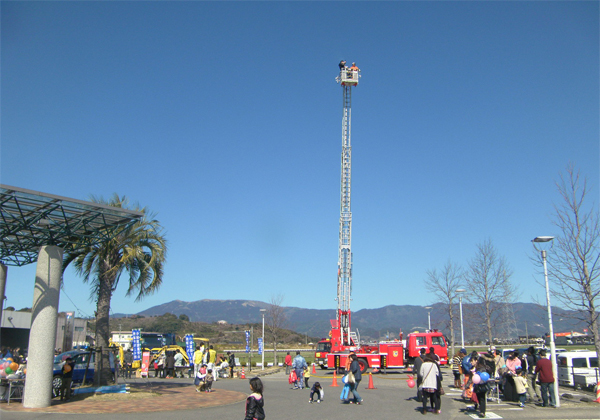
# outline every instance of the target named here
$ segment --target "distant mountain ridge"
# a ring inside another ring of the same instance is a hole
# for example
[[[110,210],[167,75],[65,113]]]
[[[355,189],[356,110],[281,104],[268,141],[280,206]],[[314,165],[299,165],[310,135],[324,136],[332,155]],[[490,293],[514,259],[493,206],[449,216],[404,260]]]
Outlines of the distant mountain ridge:
[[[177,315],[186,314],[191,321],[211,323],[224,320],[232,324],[253,324],[260,323],[262,319],[260,309],[267,309],[270,305],[266,302],[247,300],[222,300],[205,299],[192,302],[176,300],[149,308],[137,314],[144,316],[158,316],[168,312]],[[428,314],[424,307],[412,305],[389,305],[381,308],[360,310],[352,312],[352,329],[358,329],[362,339],[377,339],[384,337],[396,338],[401,330],[405,334],[415,329],[424,331],[428,326]],[[292,307],[283,307],[288,321],[284,327],[309,336],[327,337],[330,327],[330,319],[335,319],[336,309],[311,309]],[[535,303],[512,303],[516,330],[519,336],[530,335],[540,336],[548,331],[546,308]],[[555,332],[574,331],[582,332],[585,327],[569,316],[569,312],[553,307]],[[432,328],[437,328],[449,336],[448,318],[445,312],[446,306],[440,303],[432,305],[431,316]],[[472,334],[473,319],[469,319],[469,304],[463,304],[465,335],[465,339],[475,339]],[[455,334],[460,335],[460,320],[457,307],[455,315]],[[116,314],[112,317],[117,317],[122,314]]]

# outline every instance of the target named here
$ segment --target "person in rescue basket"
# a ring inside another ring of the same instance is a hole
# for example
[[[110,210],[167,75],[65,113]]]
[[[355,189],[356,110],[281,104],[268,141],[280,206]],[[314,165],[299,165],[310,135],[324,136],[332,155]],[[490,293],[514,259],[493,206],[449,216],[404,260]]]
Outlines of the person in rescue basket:
[[[245,416],[244,420],[261,420],[265,419],[264,405],[263,390],[263,385],[261,381],[258,377],[256,377],[249,380],[250,388],[252,392],[246,401]]]

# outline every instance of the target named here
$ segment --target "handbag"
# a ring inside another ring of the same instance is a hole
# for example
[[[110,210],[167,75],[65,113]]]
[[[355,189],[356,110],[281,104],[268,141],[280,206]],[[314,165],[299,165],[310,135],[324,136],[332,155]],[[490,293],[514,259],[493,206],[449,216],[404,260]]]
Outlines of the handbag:
[[[353,384],[354,384],[356,380],[355,381],[355,377],[354,375],[351,371],[347,374],[348,378],[348,383]]]
[[[444,391],[443,387],[440,386],[439,389],[439,394],[441,395],[445,395],[445,389]]]

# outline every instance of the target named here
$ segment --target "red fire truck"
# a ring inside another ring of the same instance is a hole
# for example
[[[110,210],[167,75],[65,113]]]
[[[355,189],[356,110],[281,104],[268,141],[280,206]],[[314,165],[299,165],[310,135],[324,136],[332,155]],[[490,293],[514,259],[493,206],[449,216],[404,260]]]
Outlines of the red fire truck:
[[[448,353],[447,344],[442,333],[436,330],[408,334],[407,339],[403,340],[401,334],[398,340],[381,341],[376,345],[358,345],[354,342],[349,346],[340,344],[339,337],[339,328],[335,328],[335,320],[332,320],[331,338],[324,339],[319,342],[315,354],[315,363],[319,364],[322,369],[333,368],[341,369],[345,366],[348,355],[353,352],[357,355],[359,363],[363,372],[370,368],[402,368],[414,363],[415,358],[419,355],[421,347],[429,351],[432,346],[435,352],[440,358],[440,364],[448,364]]]

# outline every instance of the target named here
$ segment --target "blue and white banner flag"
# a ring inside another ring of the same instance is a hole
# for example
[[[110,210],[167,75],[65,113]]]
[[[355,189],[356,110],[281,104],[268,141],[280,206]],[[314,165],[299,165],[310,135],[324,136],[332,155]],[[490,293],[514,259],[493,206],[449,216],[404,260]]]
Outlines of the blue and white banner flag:
[[[141,337],[141,334],[139,329],[133,329],[132,332],[132,341],[133,353],[134,361],[138,361],[141,360],[141,345],[140,341]]]
[[[246,339],[246,353],[249,353],[250,351],[250,331],[248,330],[245,331]]]
[[[263,340],[262,338],[258,338],[258,354],[261,355],[262,355],[263,351]]]
[[[194,345],[193,336],[191,335],[185,335],[186,352],[188,356],[190,366],[194,364],[194,350],[195,352]]]

